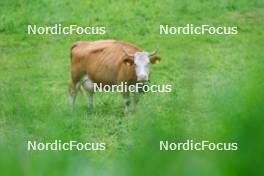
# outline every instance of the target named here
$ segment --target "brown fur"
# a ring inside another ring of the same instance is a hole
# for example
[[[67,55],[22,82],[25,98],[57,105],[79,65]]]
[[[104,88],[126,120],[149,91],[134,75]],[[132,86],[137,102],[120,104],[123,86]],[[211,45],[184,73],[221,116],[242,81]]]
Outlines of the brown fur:
[[[124,63],[124,59],[129,57],[124,53],[123,48],[127,50],[130,53],[134,53],[142,50],[137,47],[127,43],[113,40],[98,40],[100,41],[88,42],[82,41],[74,43],[71,50],[71,63],[72,67],[71,71],[72,81],[72,88],[76,85],[83,76],[87,74],[92,81],[97,84],[101,83],[105,85],[110,85],[117,84],[121,82],[128,82],[128,84],[132,84],[136,82],[136,77],[134,65],[129,66]]]

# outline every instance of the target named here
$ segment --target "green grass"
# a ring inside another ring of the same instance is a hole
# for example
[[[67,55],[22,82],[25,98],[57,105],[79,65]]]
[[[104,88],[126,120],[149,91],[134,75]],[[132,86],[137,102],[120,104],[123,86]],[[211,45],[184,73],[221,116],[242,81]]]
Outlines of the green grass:
[[[264,93],[263,89],[264,59],[263,49],[264,43],[264,0],[219,1],[201,1],[189,0],[185,2],[172,0],[156,1],[101,1],[57,1],[4,0],[0,5],[0,171],[0,175],[150,175],[262,175],[264,135],[263,130],[263,113]],[[72,43],[78,40],[96,40],[109,38],[131,42],[147,50],[153,50],[158,44],[160,48],[159,55],[163,60],[152,68],[152,82],[159,84],[173,84],[173,92],[166,94],[149,93],[144,95],[135,114],[128,116],[124,116],[122,97],[117,93],[97,93],[96,98],[96,109],[92,111],[86,107],[85,98],[79,93],[74,114],[70,112],[68,101],[68,88],[70,81],[70,48]],[[184,25],[188,23],[232,26],[239,26],[239,34],[235,36],[159,36],[159,24],[167,24],[173,26]],[[82,142],[91,141],[106,142],[107,148],[105,152],[69,151],[26,151],[26,140],[51,141],[56,139],[65,141],[74,140]],[[107,34],[102,36],[74,35],[27,35],[27,24],[50,25],[59,23],[63,25],[76,24],[81,26],[98,25],[107,27]],[[239,142],[239,151],[159,151],[159,140],[183,141],[188,139],[218,142]]]

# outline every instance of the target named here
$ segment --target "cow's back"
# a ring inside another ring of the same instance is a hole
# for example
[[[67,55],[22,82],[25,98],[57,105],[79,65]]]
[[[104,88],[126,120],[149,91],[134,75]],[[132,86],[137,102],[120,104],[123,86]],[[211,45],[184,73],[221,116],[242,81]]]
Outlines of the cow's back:
[[[73,44],[72,51],[72,62],[73,70],[77,70],[80,72],[81,76],[87,74],[92,81],[96,83],[111,84],[116,84],[117,82],[124,81],[130,82],[135,80],[134,66],[127,66],[123,64],[123,60],[127,57],[123,50],[124,47],[128,52],[133,53],[141,50],[137,47],[127,43],[113,40],[100,40],[98,41],[89,42],[83,41],[77,42]]]

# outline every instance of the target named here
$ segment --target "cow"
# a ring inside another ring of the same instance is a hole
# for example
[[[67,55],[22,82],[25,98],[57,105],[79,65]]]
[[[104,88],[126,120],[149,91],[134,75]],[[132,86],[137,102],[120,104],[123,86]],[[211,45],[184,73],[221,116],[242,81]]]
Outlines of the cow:
[[[89,108],[94,108],[94,88],[95,84],[110,85],[116,85],[125,82],[129,85],[133,85],[140,81],[145,83],[149,81],[150,71],[150,64],[154,64],[159,62],[161,58],[155,55],[158,49],[157,49],[152,52],[143,51],[137,46],[122,41],[112,40],[100,40],[96,41],[79,41],[74,43],[71,48],[71,73],[70,96],[70,103],[72,110],[74,106],[77,93],[81,88],[86,91],[88,104]],[[131,111],[130,104],[130,92],[121,92],[124,99],[126,113]],[[133,97],[134,109],[139,100],[139,92],[134,92]]]

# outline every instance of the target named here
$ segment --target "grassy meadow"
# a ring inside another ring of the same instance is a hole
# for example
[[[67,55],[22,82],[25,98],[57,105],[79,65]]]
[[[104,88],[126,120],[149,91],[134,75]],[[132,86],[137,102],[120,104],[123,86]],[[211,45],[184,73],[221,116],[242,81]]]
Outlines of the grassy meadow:
[[[30,175],[34,176],[41,175],[79,175],[191,175],[217,176],[224,175],[263,175],[264,137],[263,111],[264,105],[264,0],[197,0],[189,0],[185,2],[180,0],[148,1],[102,0],[94,1],[10,0],[1,0],[0,5],[0,175]],[[160,49],[158,54],[162,59],[160,63],[152,67],[151,82],[158,84],[172,84],[172,93],[146,93],[141,99],[136,112],[129,116],[124,115],[122,97],[117,93],[97,93],[95,97],[96,107],[92,112],[87,106],[85,97],[79,93],[77,97],[75,111],[70,111],[68,100],[68,89],[70,81],[70,48],[73,42],[80,40],[90,40],[113,39],[131,42],[147,50],[153,50],[158,44]],[[213,142],[238,142],[238,151],[159,151],[159,140],[184,141],[188,139],[198,141],[207,140]],[[75,140],[81,142],[106,142],[107,150],[98,152],[84,151],[27,151],[27,140],[50,142],[56,139],[64,141]],[[183,26],[189,23],[197,25],[207,24],[215,26],[238,26],[239,35],[159,35],[159,25]],[[27,24],[35,24],[39,26],[47,26],[58,24],[65,26],[76,24],[80,26],[106,26],[107,33],[103,35],[27,35]]]

